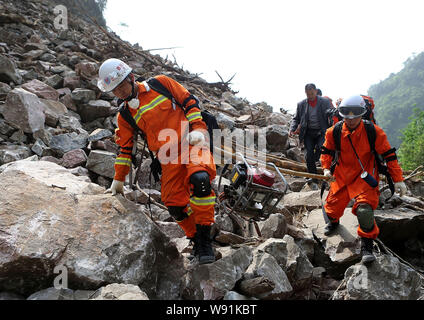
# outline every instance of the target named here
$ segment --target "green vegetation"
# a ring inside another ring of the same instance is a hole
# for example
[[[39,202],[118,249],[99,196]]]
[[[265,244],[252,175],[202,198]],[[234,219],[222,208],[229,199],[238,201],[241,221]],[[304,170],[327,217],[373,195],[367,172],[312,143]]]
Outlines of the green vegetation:
[[[367,94],[374,98],[375,104],[375,112],[377,124],[384,129],[392,146],[399,148],[402,141],[402,134],[401,130],[407,127],[409,122],[414,120],[409,118],[414,114],[414,118],[417,114],[413,113],[414,108],[418,108],[418,110],[424,110],[424,52],[407,59],[402,70],[396,74],[392,74],[386,79],[377,84],[371,86]]]
[[[402,143],[398,153],[401,164],[404,170],[412,170],[419,166],[424,164],[424,111],[420,110],[416,107],[413,114],[410,118],[411,121],[405,129],[401,131],[403,135],[402,139]]]

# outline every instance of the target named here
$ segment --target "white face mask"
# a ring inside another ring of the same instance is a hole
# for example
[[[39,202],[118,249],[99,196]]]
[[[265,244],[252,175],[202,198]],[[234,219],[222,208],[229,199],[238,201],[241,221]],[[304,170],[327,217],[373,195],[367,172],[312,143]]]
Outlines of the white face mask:
[[[129,107],[133,109],[137,109],[138,108],[140,103],[138,98],[135,98],[131,100],[128,103]]]

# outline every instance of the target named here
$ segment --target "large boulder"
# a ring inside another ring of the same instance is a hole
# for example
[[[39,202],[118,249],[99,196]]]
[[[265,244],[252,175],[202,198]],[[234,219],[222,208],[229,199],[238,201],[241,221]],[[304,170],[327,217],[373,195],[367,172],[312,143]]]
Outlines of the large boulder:
[[[3,227],[0,236],[0,290],[26,295],[50,286],[57,275],[53,272],[56,266],[61,266],[66,270],[70,287],[80,289],[94,290],[104,285],[114,283],[136,284],[153,299],[175,299],[179,297],[183,272],[182,258],[176,248],[154,223],[131,202],[120,196],[114,197],[103,193],[104,189],[72,174],[62,167],[50,162],[29,162],[21,161],[0,167],[0,223]]]
[[[88,134],[78,134],[75,132],[70,133],[62,134],[53,136],[49,142],[48,145],[51,149],[55,151],[59,156],[63,156],[67,152],[77,149],[83,149],[87,146],[88,140]]]
[[[68,111],[65,105],[58,101],[51,100],[41,99],[42,104],[43,103],[45,107],[44,112],[46,117],[45,122],[48,126],[55,127],[56,127],[57,124],[60,117],[60,116],[65,115]]]
[[[335,299],[354,300],[417,300],[421,294],[421,286],[423,283],[422,279],[418,273],[408,266],[402,263],[395,257],[388,255],[379,255],[376,260],[371,265],[367,267],[362,264],[357,264],[348,268],[345,274],[345,280],[346,282],[345,289],[335,294]]]
[[[20,129],[27,133],[33,133],[44,128],[45,118],[44,109],[45,111],[45,106],[36,95],[20,88],[16,88],[7,95],[5,107],[1,110],[6,121],[15,127]]]
[[[278,125],[270,125],[266,127],[266,133],[267,149],[272,152],[284,152],[288,147],[288,136],[289,138],[288,130],[286,126]]]
[[[98,174],[99,175],[113,179],[115,173],[114,169],[114,165],[116,157],[116,154],[106,151],[98,150],[94,150],[89,153],[86,168]]]
[[[79,109],[79,113],[83,122],[89,122],[99,118],[102,118],[107,117],[115,113],[117,111],[111,106],[110,102],[103,100],[93,100],[95,99],[88,101],[88,103],[81,105]]]
[[[304,192],[294,192],[286,194],[282,200],[277,206],[278,207],[283,206],[287,209],[293,214],[297,214],[300,209],[305,209],[309,211],[315,209],[319,208],[323,205],[320,200],[320,191],[308,191]]]

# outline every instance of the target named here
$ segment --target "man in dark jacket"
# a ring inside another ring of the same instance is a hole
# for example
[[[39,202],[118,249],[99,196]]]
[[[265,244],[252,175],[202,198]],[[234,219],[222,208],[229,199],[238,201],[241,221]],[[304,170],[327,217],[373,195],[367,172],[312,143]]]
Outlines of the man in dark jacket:
[[[311,83],[305,86],[306,99],[298,103],[295,116],[292,121],[290,131],[290,135],[299,134],[299,141],[304,143],[306,151],[306,158],[307,168],[309,173],[317,173],[316,163],[319,159],[321,152],[321,148],[324,142],[326,129],[330,127],[328,119],[333,108],[331,106],[329,100],[317,95],[317,87]]]

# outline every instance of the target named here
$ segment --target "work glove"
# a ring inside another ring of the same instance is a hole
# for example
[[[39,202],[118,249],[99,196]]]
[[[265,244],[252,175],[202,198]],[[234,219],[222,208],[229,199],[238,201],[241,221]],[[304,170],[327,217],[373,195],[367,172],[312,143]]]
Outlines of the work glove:
[[[189,144],[192,145],[196,145],[200,144],[200,146],[204,144],[206,142],[204,134],[202,132],[195,130],[193,131],[191,131],[188,136]]]
[[[334,182],[335,181],[335,177],[332,175],[330,170],[328,169],[324,169],[323,172],[325,177],[327,177],[330,179],[327,181],[331,182]]]
[[[123,181],[116,180],[114,179],[112,183],[111,187],[104,192],[105,194],[108,193],[112,193],[112,196],[114,196],[118,193],[124,195],[124,189],[123,191],[124,183]]]
[[[395,188],[395,192],[398,192],[400,196],[401,197],[405,195],[407,191],[407,188],[404,182],[402,181],[398,182],[395,182],[394,184]]]

